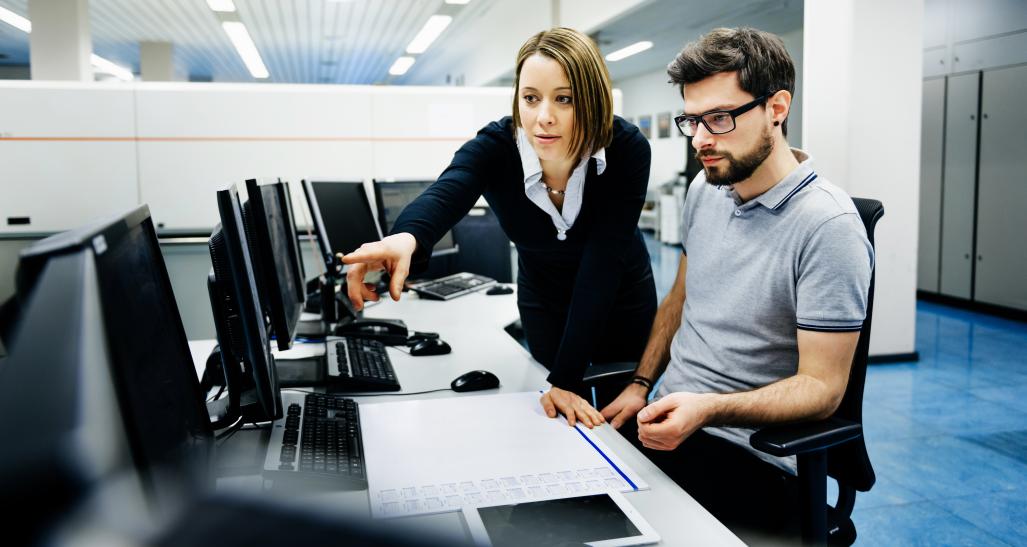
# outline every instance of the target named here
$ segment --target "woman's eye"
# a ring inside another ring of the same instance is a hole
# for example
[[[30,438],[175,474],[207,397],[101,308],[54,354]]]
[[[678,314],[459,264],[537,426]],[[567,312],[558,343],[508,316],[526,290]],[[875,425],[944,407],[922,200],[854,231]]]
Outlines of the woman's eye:
[[[532,104],[537,101],[537,97],[533,95],[526,95],[522,97],[524,101],[529,104]]]
[[[561,104],[571,104],[573,99],[569,96],[558,96],[557,98],[557,102]]]

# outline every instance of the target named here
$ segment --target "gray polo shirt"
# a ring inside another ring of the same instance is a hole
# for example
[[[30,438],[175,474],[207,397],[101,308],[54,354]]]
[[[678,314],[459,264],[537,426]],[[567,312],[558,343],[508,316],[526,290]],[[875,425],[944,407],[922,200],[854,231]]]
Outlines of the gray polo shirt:
[[[854,204],[846,193],[814,172],[811,160],[803,151],[792,149],[800,165],[767,192],[742,204],[731,188],[708,185],[702,172],[691,184],[685,201],[681,234],[682,247],[687,256],[686,295],[681,326],[673,339],[670,362],[657,393],[658,398],[677,391],[726,393],[752,390],[796,374],[798,367],[797,329],[836,332],[860,330],[865,315],[867,294],[874,256]],[[795,473],[794,458],[775,458],[752,449],[747,440],[753,429],[730,427],[707,427],[705,432],[737,443],[767,461]]]

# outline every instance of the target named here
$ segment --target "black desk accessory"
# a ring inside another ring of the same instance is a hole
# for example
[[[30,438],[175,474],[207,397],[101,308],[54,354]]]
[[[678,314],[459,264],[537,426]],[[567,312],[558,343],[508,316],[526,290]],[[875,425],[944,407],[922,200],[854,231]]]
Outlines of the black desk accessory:
[[[490,372],[482,370],[475,370],[466,373],[453,380],[451,384],[452,391],[461,392],[477,391],[480,390],[498,388],[500,384],[499,379],[496,375]]]

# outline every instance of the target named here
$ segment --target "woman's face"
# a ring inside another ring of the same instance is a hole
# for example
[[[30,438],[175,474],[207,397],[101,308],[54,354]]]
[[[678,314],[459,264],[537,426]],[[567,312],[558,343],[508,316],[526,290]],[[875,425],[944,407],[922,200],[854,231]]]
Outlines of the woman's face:
[[[539,54],[535,54],[525,60],[521,69],[518,92],[518,105],[520,120],[530,142],[541,161],[565,161],[569,158],[574,122],[573,96],[568,78],[560,64],[552,58]]]

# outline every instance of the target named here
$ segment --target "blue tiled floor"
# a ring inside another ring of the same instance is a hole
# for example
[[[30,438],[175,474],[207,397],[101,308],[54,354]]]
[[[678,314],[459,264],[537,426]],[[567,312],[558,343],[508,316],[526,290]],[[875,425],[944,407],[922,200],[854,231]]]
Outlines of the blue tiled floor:
[[[858,495],[853,516],[859,536],[856,545],[1027,545],[1027,329],[1027,324],[925,302],[917,303],[916,347],[921,359],[915,363],[871,365],[868,371],[864,404],[864,425],[869,453],[877,475],[877,483],[870,492]],[[667,293],[674,280],[681,248],[659,244],[647,236],[659,298]]]

